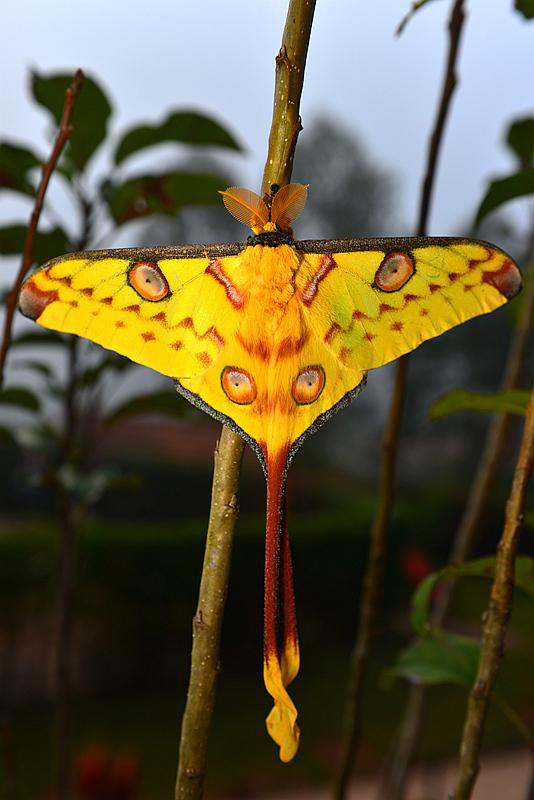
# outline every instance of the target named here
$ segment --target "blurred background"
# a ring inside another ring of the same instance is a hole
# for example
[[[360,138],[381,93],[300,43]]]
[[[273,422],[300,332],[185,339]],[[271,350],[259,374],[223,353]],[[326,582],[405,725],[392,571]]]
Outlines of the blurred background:
[[[0,409],[0,790],[8,800],[49,797],[58,702],[68,708],[71,761],[81,799],[94,774],[112,775],[117,797],[159,800],[172,794],[210,492],[213,450],[221,427],[176,396],[170,380],[84,342],[45,333],[17,318]],[[0,252],[5,290],[15,275],[40,163],[49,150],[69,73],[82,66],[88,78],[77,109],[79,134],[50,185],[35,251],[37,262],[79,248],[243,240],[248,233],[225,213],[215,189],[237,184],[259,189],[270,123],[274,66],[286,10],[284,1],[184,4],[126,2],[81,4],[8,0],[2,7],[0,171]],[[223,636],[221,680],[210,752],[207,797],[263,797],[326,785],[339,753],[344,694],[380,464],[380,450],[393,373],[388,367],[373,372],[358,400],[307,441],[291,466],[288,493],[303,666],[293,689],[303,733],[300,755],[289,767],[280,764],[262,723],[270,705],[261,680],[264,480],[255,456],[247,449],[242,478],[241,505]],[[417,14],[399,39],[393,34],[409,4],[383,0],[360,7],[347,0],[330,0],[317,6],[301,109],[303,120],[293,179],[311,184],[309,203],[294,231],[298,239],[410,234],[414,231],[420,181],[444,63],[449,2],[434,2]],[[399,491],[388,550],[384,596],[372,656],[364,744],[357,764],[363,774],[379,769],[400,718],[408,684],[393,668],[410,637],[409,607],[412,590],[429,573],[444,565],[488,425],[488,416],[465,413],[432,419],[431,405],[450,388],[496,392],[519,305],[511,305],[423,345],[412,358],[400,454]],[[459,68],[460,78],[440,162],[429,234],[468,235],[490,179],[514,172],[516,156],[503,140],[511,123],[534,113],[534,24],[508,4],[477,1],[470,4]],[[532,600],[518,593],[502,684],[526,722],[534,723]],[[435,685],[418,755],[430,764],[455,755],[467,696],[464,686]],[[486,218],[476,235],[499,245],[524,265],[532,254],[533,208],[527,197]],[[516,416],[476,552],[491,553],[499,534],[521,425]],[[476,579],[460,586],[451,618],[458,630],[476,635],[487,596],[488,582]],[[487,738],[489,750],[522,747],[522,737],[500,711],[492,711]],[[70,691],[58,685],[58,660],[63,659]],[[532,551],[532,514],[524,538],[524,552]],[[532,354],[525,362],[523,386],[532,381]],[[57,578],[68,559],[71,581]],[[444,798],[443,787],[432,786],[432,798]],[[67,657],[57,649],[68,640]]]

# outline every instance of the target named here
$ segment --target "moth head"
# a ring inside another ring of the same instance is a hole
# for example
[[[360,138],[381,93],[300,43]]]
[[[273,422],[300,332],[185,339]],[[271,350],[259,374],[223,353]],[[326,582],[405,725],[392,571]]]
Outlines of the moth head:
[[[255,234],[278,231],[284,233],[292,234],[291,224],[303,210],[307,197],[308,186],[303,184],[288,184],[280,188],[274,183],[269,192],[265,194],[263,198],[250,190],[239,187],[230,187],[221,193],[225,207],[233,217],[243,224],[251,228]]]

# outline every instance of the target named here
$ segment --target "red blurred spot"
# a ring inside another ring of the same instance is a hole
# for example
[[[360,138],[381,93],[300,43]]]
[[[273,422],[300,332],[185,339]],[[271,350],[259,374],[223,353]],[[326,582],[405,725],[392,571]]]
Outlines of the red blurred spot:
[[[401,555],[401,569],[408,581],[413,586],[418,585],[432,570],[432,565],[427,555],[419,548],[415,547],[405,548]]]

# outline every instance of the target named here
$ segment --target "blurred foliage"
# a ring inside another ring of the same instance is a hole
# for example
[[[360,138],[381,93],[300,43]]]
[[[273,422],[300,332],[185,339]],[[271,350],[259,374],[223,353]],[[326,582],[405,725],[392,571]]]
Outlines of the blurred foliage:
[[[486,216],[501,206],[512,200],[534,194],[534,117],[528,117],[514,120],[510,125],[504,140],[519,163],[520,171],[499,179],[491,181],[481,202],[475,217],[475,228],[479,225]]]
[[[412,607],[411,622],[414,629],[419,635],[425,635],[428,631],[432,597],[437,586],[445,581],[463,577],[469,577],[494,578],[496,557],[494,555],[481,558],[461,563],[448,565],[442,569],[429,575],[421,582],[412,599]],[[517,556],[515,567],[515,586],[522,590],[534,600],[534,559],[525,555]]]
[[[83,171],[106,137],[108,121],[112,112],[112,107],[106,94],[96,81],[86,75],[72,114],[72,124],[73,132],[66,146],[65,161],[70,175],[72,171]],[[33,71],[31,78],[31,89],[35,101],[51,113],[56,126],[60,125],[66,91],[72,82],[72,74],[60,74],[45,76]]]
[[[515,0],[515,6],[516,10],[520,12],[526,19],[534,19],[534,0]]]
[[[530,391],[517,389],[491,394],[482,394],[458,389],[454,389],[435,401],[431,408],[430,414],[434,420],[461,411],[475,411],[487,413],[511,413],[521,415],[525,415],[530,396]]]
[[[120,164],[127,157],[141,150],[158,144],[170,142],[209,146],[224,147],[239,151],[241,148],[236,139],[223,127],[211,118],[199,113],[188,111],[170,113],[161,125],[146,125],[134,127],[125,133],[119,142],[115,154],[115,164]]]
[[[295,182],[310,183],[310,188],[304,219],[298,222],[298,238],[354,238],[359,236],[386,235],[391,227],[394,182],[390,174],[373,163],[353,131],[346,130],[341,123],[328,116],[319,116],[302,132],[296,153],[293,177]]]

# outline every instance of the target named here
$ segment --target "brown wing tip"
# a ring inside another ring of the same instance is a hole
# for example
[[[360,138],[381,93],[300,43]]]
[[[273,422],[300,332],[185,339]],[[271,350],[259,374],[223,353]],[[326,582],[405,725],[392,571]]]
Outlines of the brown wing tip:
[[[483,282],[490,284],[509,300],[513,299],[519,292],[522,287],[522,277],[519,268],[511,259],[507,259],[499,270],[493,271],[485,271],[483,277]]]
[[[30,278],[22,287],[19,294],[18,305],[19,309],[23,315],[32,320],[35,321],[39,318],[49,304],[57,299],[58,295],[56,290],[44,291],[38,288],[33,280]]]

